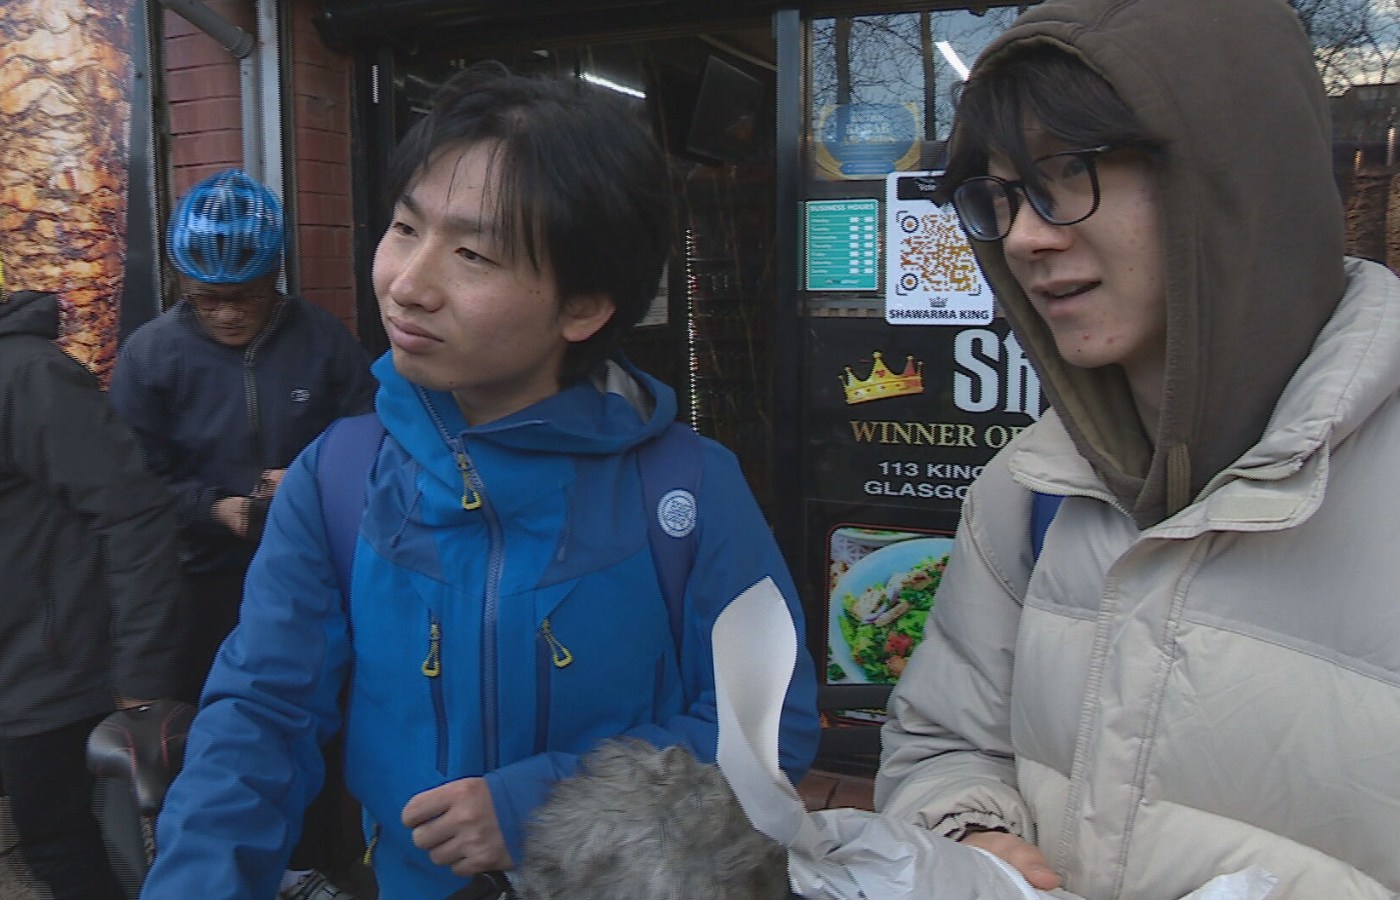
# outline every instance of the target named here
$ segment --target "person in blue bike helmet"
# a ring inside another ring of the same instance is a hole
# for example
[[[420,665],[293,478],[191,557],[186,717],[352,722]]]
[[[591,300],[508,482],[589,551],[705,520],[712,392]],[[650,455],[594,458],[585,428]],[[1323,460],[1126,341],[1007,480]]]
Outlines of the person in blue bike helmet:
[[[110,390],[112,403],[142,441],[150,467],[177,493],[181,512],[186,664],[182,699],[196,702],[219,647],[238,621],[244,575],[260,539],[263,519],[283,473],[298,453],[335,419],[370,410],[375,387],[365,352],[332,314],[278,289],[284,256],[285,230],[281,203],[267,187],[240,170],[228,169],[198,182],[178,203],[167,226],[167,251],[181,299],[163,314],[137,329],[121,347]],[[354,839],[354,825],[339,830],[333,810],[308,835],[328,836],[333,848],[311,849],[304,841],[292,868],[302,871],[334,865],[340,831]],[[303,881],[297,897],[331,897],[313,881]]]
[[[171,261],[182,274],[202,282],[220,284],[242,284],[277,272],[282,261],[284,230],[281,206],[269,189],[239,170],[229,169],[201,182],[180,202],[169,229],[168,239]]]
[[[281,205],[269,189],[238,169],[229,169],[199,182],[179,203],[167,229],[167,253],[178,274],[182,297],[192,306],[200,324],[215,341],[230,347],[245,347],[267,326],[279,297],[277,286],[283,259],[284,229]]]

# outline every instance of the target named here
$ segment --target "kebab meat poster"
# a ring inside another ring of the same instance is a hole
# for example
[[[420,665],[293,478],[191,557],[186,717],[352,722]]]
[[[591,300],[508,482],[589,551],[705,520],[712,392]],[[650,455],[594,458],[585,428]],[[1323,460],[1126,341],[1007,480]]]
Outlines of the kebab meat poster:
[[[63,349],[94,371],[104,385],[115,356],[123,280],[128,180],[127,146],[131,117],[132,0],[3,0],[0,11],[0,123],[5,138],[0,153],[0,251],[9,288],[58,292],[64,311]]]

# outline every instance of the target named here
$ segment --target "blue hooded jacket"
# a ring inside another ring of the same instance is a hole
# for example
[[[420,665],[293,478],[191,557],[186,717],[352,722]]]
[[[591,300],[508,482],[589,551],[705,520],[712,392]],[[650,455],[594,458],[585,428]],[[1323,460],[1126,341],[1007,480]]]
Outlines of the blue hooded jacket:
[[[682,743],[704,761],[714,761],[717,733],[710,630],[726,603],[767,575],[782,589],[802,636],[801,611],[789,572],[731,452],[704,440],[696,559],[686,591],[684,631],[677,648],[650,550],[635,449],[675,420],[675,398],[669,389],[635,369],[610,363],[606,380],[580,382],[505,419],[470,428],[449,394],[427,391],[400,378],[386,355],[373,368],[381,384],[375,404],[388,433],[368,476],[366,510],[357,539],[348,619],[328,547],[314,474],[320,440],[297,459],[276,496],[262,544],[250,569],[241,621],[215,663],[188,747],[186,768],[170,793],[159,827],[159,852],[143,897],[270,897],[298,832],[301,812],[322,783],[320,745],[342,725],[341,686],[350,679],[345,725],[347,779],[362,805],[381,899],[444,898],[466,883],[413,846],[400,812],[413,795],[456,779],[485,775],[502,833],[518,862],[528,819],[556,781],[575,772],[578,757],[606,738],[626,734],[662,746]],[[803,652],[789,690],[781,732],[782,765],[794,781],[810,766],[818,737],[814,666]]]

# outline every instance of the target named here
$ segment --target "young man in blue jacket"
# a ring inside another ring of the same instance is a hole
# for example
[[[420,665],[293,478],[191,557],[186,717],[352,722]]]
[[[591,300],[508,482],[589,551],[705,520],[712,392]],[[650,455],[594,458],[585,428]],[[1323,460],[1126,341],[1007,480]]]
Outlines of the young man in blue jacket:
[[[299,814],[322,780],[319,744],[344,727],[348,783],[363,806],[369,851],[383,900],[448,897],[480,873],[512,869],[531,814],[587,750],[617,735],[688,748],[703,761],[714,761],[717,733],[709,630],[726,603],[764,577],[776,582],[800,624],[801,612],[789,573],[733,456],[714,442],[699,441],[700,486],[669,509],[668,528],[697,538],[676,636],[649,540],[637,451],[672,425],[677,411],[673,392],[612,354],[654,295],[668,248],[665,166],[631,112],[578,80],[525,79],[488,64],[461,72],[440,89],[431,112],[400,144],[391,173],[394,217],[375,254],[374,282],[392,351],[376,363],[377,413],[387,431],[368,469],[347,599],[341,591],[318,484],[322,439],[298,457],[275,497],[262,544],[250,570],[241,621],[214,665],[181,774],[159,823],[159,853],[143,897],[262,898],[269,896],[295,836]],[[803,654],[788,695],[781,736],[783,766],[794,780],[805,773],[816,748],[815,676]]]

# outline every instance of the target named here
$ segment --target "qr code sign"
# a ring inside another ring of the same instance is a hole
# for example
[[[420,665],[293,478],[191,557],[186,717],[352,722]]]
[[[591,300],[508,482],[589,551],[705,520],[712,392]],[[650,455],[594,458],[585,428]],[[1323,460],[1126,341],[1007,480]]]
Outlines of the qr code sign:
[[[954,216],[940,213],[920,215],[907,214],[899,218],[899,227],[902,234],[899,244],[899,264],[901,273],[894,291],[901,295],[935,293],[952,293],[975,295],[981,293],[981,278],[973,253]]]

